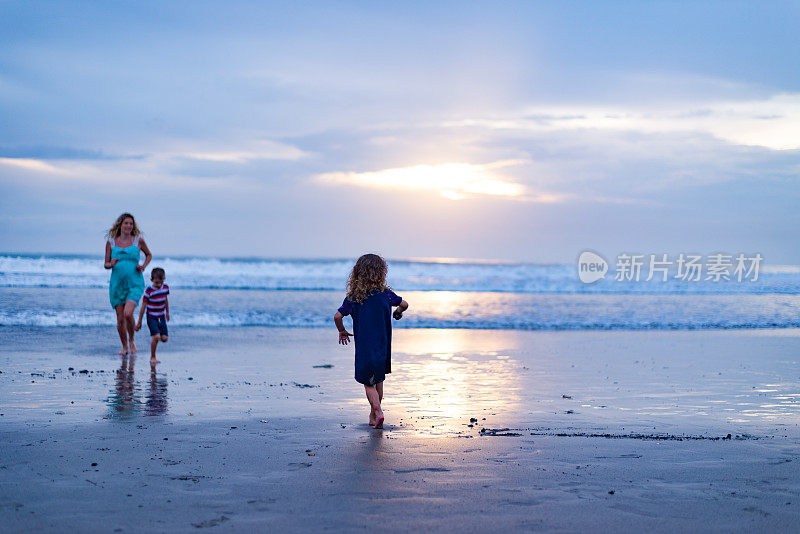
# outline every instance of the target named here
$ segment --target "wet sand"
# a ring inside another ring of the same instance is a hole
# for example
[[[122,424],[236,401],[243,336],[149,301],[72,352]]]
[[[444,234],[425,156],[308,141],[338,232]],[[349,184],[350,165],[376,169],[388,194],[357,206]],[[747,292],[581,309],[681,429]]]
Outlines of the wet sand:
[[[160,356],[163,363],[152,373],[144,352],[132,363],[114,355],[110,329],[0,329],[0,516],[7,531],[194,531],[207,528],[232,532],[283,528],[290,531],[383,529],[390,531],[485,531],[501,528],[542,531],[794,531],[800,516],[800,356],[800,333],[794,330],[662,332],[544,332],[441,330],[396,331],[393,372],[386,384],[386,430],[376,431],[367,426],[368,405],[351,377],[352,349],[335,346],[335,332],[316,329],[249,328],[175,331]]]

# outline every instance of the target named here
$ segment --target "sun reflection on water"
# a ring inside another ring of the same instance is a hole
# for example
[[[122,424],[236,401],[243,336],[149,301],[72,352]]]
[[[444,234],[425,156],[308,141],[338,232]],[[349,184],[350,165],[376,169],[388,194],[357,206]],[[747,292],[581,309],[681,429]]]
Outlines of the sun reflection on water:
[[[519,409],[522,398],[522,388],[519,379],[520,363],[505,353],[516,347],[512,336],[499,345],[496,334],[492,341],[485,343],[471,332],[460,330],[439,330],[434,331],[404,333],[395,345],[394,356],[394,371],[386,387],[391,399],[387,407],[399,406],[404,412],[404,424],[434,434],[463,431],[471,417],[477,418],[479,426],[482,417]]]

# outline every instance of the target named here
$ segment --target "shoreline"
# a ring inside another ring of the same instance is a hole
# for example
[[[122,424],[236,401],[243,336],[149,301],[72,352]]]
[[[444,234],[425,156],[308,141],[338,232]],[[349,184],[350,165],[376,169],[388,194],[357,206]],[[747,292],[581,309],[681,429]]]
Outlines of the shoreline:
[[[410,413],[442,418],[445,427],[448,420],[484,412],[504,415],[494,426],[591,425],[613,433],[626,426],[645,434],[652,430],[701,434],[710,428],[723,435],[779,430],[781,420],[800,426],[800,402],[794,377],[800,346],[800,329],[653,331],[548,331],[437,329],[405,329],[396,331],[393,348],[393,371],[387,379],[387,398]],[[361,388],[352,379],[352,348],[337,345],[334,331],[317,328],[277,328],[271,327],[174,329],[168,343],[158,345],[161,362],[153,375],[149,366],[149,347],[143,342],[131,368],[116,352],[114,328],[33,327],[29,328],[0,327],[0,393],[4,393],[4,417],[52,418],[54,410],[67,412],[59,418],[81,420],[113,415],[112,397],[127,398],[135,405],[163,386],[164,412],[171,418],[186,418],[187,413],[205,412],[203,417],[228,418],[266,407],[287,416],[301,407],[320,415],[363,403]],[[36,399],[44,405],[43,409],[23,408]]]
[[[485,291],[403,291],[401,296],[413,305],[413,312],[392,325],[399,330],[423,328],[430,329],[517,330],[527,331],[620,330],[625,331],[698,330],[783,327],[800,329],[800,295],[785,293],[708,293],[696,294],[672,293],[537,293]],[[338,291],[313,290],[227,289],[181,289],[170,283],[174,293],[170,297],[174,328],[203,327],[330,327],[332,314],[341,305],[343,293]],[[8,303],[0,312],[0,324],[19,327],[39,326],[49,327],[115,326],[115,316],[108,302],[107,288],[0,288],[0,300]]]

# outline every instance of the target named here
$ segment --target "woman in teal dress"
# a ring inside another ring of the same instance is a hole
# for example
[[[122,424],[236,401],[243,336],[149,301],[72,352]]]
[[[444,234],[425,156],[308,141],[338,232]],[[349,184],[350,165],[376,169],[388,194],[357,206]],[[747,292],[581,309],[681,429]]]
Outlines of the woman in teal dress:
[[[121,355],[137,353],[134,341],[134,311],[144,291],[144,281],[142,273],[152,258],[152,256],[131,213],[122,213],[106,234],[107,240],[105,250],[105,269],[112,269],[109,288],[110,305],[116,310],[117,328],[122,345]],[[145,254],[144,264],[139,264],[141,251]]]

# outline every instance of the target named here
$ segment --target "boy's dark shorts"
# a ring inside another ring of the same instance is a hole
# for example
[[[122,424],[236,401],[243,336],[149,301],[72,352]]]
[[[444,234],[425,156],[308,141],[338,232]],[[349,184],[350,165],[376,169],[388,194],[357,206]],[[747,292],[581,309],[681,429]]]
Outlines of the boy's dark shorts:
[[[151,336],[160,335],[168,336],[168,331],[167,324],[165,316],[157,317],[152,317],[148,315],[147,318],[147,324],[150,331]]]

